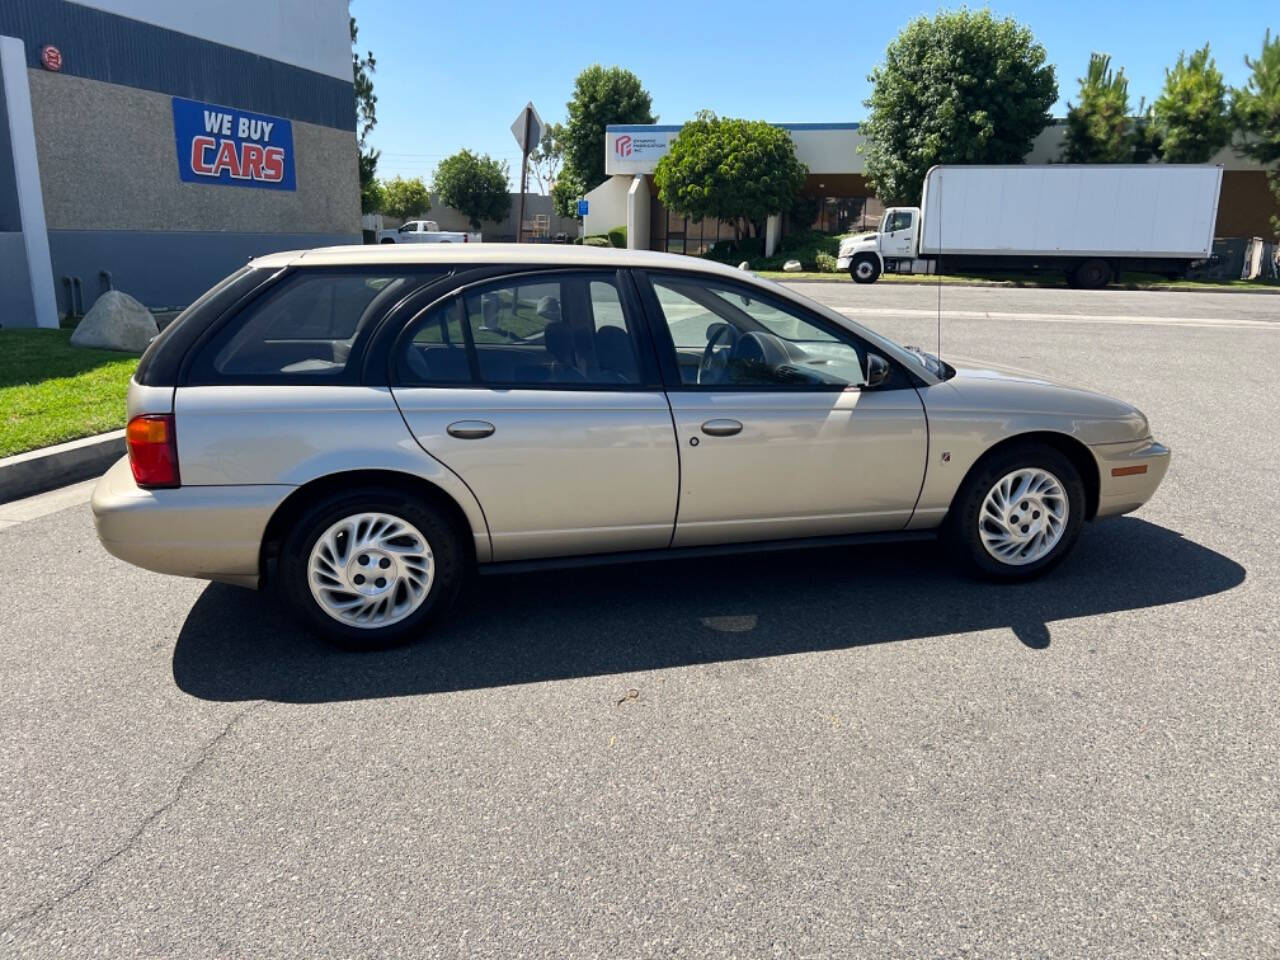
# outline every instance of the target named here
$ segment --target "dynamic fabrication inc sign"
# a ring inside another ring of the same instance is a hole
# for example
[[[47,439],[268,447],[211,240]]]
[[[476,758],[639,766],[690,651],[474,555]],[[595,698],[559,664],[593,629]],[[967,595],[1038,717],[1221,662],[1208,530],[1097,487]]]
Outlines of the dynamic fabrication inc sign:
[[[294,191],[296,187],[291,121],[285,119],[174,97],[172,103],[179,172],[181,180],[187,182]]]

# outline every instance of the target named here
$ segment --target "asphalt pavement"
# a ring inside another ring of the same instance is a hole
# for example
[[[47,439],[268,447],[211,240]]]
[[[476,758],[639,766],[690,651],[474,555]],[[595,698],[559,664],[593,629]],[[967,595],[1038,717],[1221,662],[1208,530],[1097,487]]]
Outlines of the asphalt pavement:
[[[139,571],[108,556],[95,540],[83,485],[0,509],[0,956],[209,957],[1280,957],[1280,442],[1280,296],[943,287],[942,355],[983,357],[1067,379],[1136,402],[1175,457],[1157,498],[1135,515],[1087,526],[1073,556],[1047,580],[1005,588],[964,580],[925,544],[484,578],[432,643],[371,655],[334,652],[299,632],[264,595]],[[801,284],[797,288],[892,336],[934,346],[938,291],[928,287]]]

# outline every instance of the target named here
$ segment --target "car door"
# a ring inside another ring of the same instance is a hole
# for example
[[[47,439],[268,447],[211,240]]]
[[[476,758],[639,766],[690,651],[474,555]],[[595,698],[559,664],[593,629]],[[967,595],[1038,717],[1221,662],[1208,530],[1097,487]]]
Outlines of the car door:
[[[638,273],[637,278],[660,355],[680,451],[681,487],[674,546],[898,530],[908,523],[921,487],[926,458],[927,428],[922,402],[904,371],[894,368],[883,386],[868,389],[865,376],[867,347],[854,334],[790,301],[755,287],[694,273]]]
[[[425,450],[448,466],[471,488],[485,513],[496,561],[667,547],[672,534],[678,487],[678,465],[671,417],[649,341],[640,337],[643,316],[624,277],[612,270],[526,273],[469,284],[416,315],[405,327],[392,351],[393,394],[413,435]]]

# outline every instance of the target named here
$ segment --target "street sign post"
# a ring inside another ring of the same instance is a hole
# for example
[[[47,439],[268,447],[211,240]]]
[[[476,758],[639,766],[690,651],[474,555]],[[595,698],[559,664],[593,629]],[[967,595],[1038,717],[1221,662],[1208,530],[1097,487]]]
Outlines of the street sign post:
[[[528,161],[529,153],[538,146],[543,130],[542,120],[531,100],[517,117],[511,128],[516,141],[522,152],[521,191],[516,236],[516,242],[522,242],[525,216],[525,200],[527,189]]]

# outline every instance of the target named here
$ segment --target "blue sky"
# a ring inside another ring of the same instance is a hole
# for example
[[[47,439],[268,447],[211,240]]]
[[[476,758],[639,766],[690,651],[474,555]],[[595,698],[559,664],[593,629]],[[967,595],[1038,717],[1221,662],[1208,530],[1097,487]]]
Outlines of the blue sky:
[[[518,179],[520,156],[508,126],[529,99],[546,121],[563,120],[575,75],[589,63],[618,64],[634,71],[653,96],[654,110],[663,123],[681,123],[703,107],[727,115],[781,122],[859,121],[865,118],[866,76],[897,32],[913,15],[936,12],[935,4],[814,4],[651,0],[647,3],[469,2],[426,3],[415,0],[350,0],[363,49],[372,49],[377,59],[378,124],[370,139],[383,153],[378,174],[430,177],[438,160],[464,147],[507,160]],[[1141,95],[1153,99],[1178,52],[1208,43],[1229,83],[1244,82],[1243,55],[1257,56],[1266,27],[1280,30],[1280,15],[1270,3],[1220,4],[1197,2],[1128,3],[1075,0],[1071,2],[995,2],[990,8],[1030,26],[1057,69],[1061,99],[1053,113],[1063,114],[1093,49],[1111,53],[1114,64],[1125,67],[1135,108]]]

